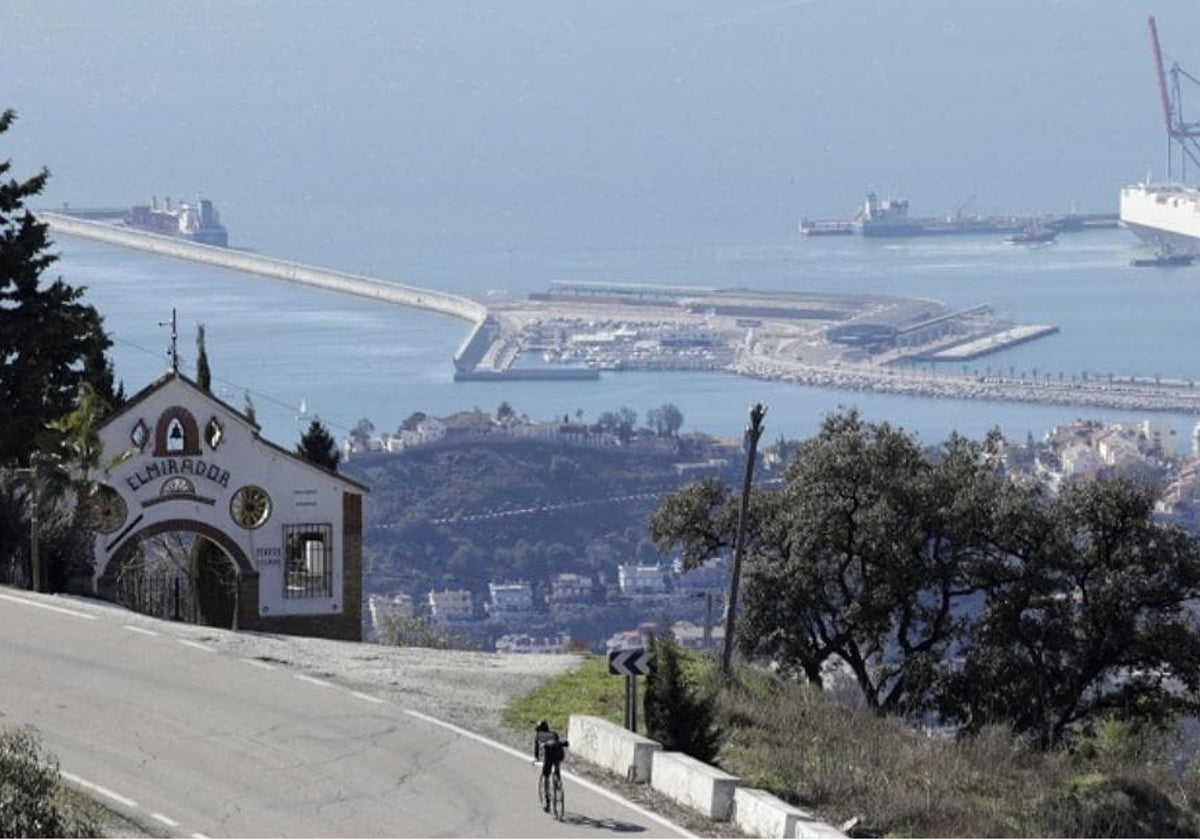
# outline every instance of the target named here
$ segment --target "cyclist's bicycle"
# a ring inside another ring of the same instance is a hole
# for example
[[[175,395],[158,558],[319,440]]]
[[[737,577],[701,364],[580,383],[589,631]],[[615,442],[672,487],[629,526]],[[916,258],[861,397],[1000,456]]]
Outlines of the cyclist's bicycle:
[[[565,813],[565,796],[559,767],[555,766],[552,770],[549,777],[550,785],[551,810],[556,820],[562,821]],[[546,786],[539,767],[537,781],[539,804],[546,811]]]

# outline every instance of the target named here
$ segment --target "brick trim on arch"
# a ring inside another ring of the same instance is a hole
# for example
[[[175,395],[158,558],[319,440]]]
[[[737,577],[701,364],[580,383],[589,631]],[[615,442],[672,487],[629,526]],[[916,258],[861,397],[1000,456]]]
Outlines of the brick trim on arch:
[[[179,406],[172,406],[163,412],[155,423],[153,457],[192,456],[201,456],[199,427],[192,413],[186,408]],[[171,450],[168,445],[173,421],[178,421],[182,435],[182,448]]]

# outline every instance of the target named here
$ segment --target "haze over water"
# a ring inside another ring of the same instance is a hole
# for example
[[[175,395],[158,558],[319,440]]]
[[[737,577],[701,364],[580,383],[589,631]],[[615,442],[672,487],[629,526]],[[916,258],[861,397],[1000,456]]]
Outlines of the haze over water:
[[[921,2],[805,2],[550,3],[127,4],[15,3],[0,9],[0,41],[6,49],[5,105],[21,114],[0,149],[20,177],[48,165],[53,175],[40,206],[126,206],[158,196],[213,198],[235,245],[294,260],[476,296],[542,290],[555,278],[900,294],[967,306],[985,302],[1022,323],[1056,323],[1061,334],[970,364],[980,369],[1135,373],[1200,379],[1193,337],[1200,269],[1161,271],[1128,268],[1134,238],[1120,231],[1067,236],[1049,248],[1012,249],[991,238],[889,242],[800,239],[799,217],[848,217],[868,187],[909,197],[914,213],[1115,211],[1119,186],[1162,170],[1164,141],[1145,18],[1155,13],[1168,59],[1200,71],[1200,3],[1019,0],[997,3]],[[823,413],[848,404],[937,440],[953,429],[976,437],[996,422],[1016,438],[1074,417],[1112,414],[1095,409],[929,400],[799,388],[717,375],[606,374],[600,383],[453,384],[450,359],[466,333],[466,323],[63,238],[57,272],[88,291],[115,337],[118,374],[133,392],[165,369],[163,320],[179,307],[183,355],[192,358],[195,323],[206,323],[215,373],[235,406],[250,388],[267,435],[287,445],[296,438],[298,399],[342,433],[362,416],[389,430],[414,410],[438,413],[508,401],[533,417],[679,404],[689,429],[736,435],[752,402],[768,403],[768,437],[809,435]],[[1181,431],[1195,418],[1171,418]]]

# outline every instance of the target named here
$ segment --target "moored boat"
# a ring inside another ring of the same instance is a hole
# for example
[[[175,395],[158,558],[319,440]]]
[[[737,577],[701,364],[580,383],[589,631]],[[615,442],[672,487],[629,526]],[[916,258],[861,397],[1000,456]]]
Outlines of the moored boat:
[[[1008,244],[1044,244],[1056,241],[1058,234],[1056,230],[1035,224],[1015,233],[1005,237],[1004,241]]]
[[[1196,256],[1200,254],[1200,190],[1178,183],[1142,183],[1122,188],[1120,195],[1120,223],[1158,252]]]

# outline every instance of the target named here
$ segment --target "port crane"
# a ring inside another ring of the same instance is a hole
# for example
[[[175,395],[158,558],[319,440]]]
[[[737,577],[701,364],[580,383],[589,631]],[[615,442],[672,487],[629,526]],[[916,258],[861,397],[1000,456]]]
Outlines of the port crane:
[[[1173,62],[1168,71],[1165,67],[1154,16],[1149,16],[1149,27],[1158,80],[1162,108],[1167,131],[1167,177],[1169,181],[1173,178],[1174,160],[1178,156],[1179,168],[1179,178],[1186,181],[1187,164],[1189,160],[1195,167],[1200,168],[1200,122],[1188,122],[1184,119],[1182,91],[1185,82],[1200,87],[1200,80]]]

